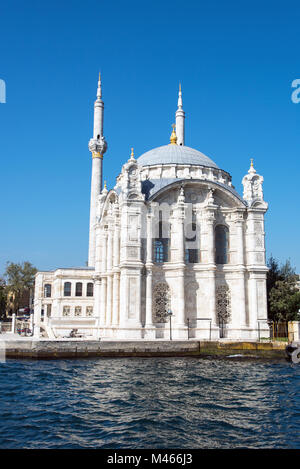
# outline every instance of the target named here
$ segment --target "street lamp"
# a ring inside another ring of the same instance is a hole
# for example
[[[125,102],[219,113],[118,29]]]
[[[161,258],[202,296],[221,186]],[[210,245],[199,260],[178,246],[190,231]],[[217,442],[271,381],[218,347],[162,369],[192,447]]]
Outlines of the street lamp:
[[[170,340],[172,340],[172,324],[171,319],[173,314],[170,308],[167,313],[167,317],[168,315],[170,319],[169,323],[170,325]]]

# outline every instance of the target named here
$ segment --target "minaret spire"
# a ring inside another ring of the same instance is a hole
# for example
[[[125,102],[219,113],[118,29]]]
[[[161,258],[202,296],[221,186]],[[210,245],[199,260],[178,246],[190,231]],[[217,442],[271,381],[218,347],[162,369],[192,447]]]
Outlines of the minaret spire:
[[[95,255],[96,233],[97,205],[97,200],[102,188],[103,157],[103,156],[107,149],[107,144],[103,135],[104,104],[102,100],[102,95],[101,76],[99,72],[97,92],[97,98],[94,104],[94,118],[93,137],[89,142],[89,149],[92,154],[92,167],[91,188],[90,211],[90,220],[89,253],[88,266],[95,266]]]
[[[178,109],[182,109],[183,104],[182,101],[182,94],[181,87],[181,83],[179,83],[179,89],[178,104]]]
[[[102,98],[102,94],[101,79],[101,73],[99,72],[98,86],[97,91],[97,99],[101,99]]]
[[[178,106],[178,108],[175,115],[176,119],[176,126],[177,144],[182,146],[186,143],[184,141],[185,127],[185,113],[183,110],[182,93],[181,89],[181,85],[179,82]]]

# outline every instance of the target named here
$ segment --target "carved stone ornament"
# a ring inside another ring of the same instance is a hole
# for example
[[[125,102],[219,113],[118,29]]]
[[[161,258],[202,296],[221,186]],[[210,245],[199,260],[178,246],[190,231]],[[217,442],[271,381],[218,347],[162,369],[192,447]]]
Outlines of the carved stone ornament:
[[[250,204],[255,200],[259,200],[263,201],[263,188],[262,190],[263,177],[257,174],[251,161],[251,165],[247,175],[243,178],[242,182],[244,190],[243,194],[243,198]]]
[[[89,150],[93,153],[99,153],[102,157],[104,154],[107,150],[107,143],[103,135],[97,139],[90,139],[89,144]]]
[[[216,307],[217,315],[218,319],[225,323],[228,323],[231,315],[231,304],[230,291],[228,286],[226,285],[221,285],[216,287]]]
[[[214,195],[213,196],[214,192],[214,189],[210,188],[209,189],[207,195],[206,201],[207,205],[213,205],[215,204]]]
[[[185,195],[183,186],[181,186],[180,191],[178,197],[178,204],[184,204],[185,202]]]
[[[165,283],[162,282],[155,285],[154,289],[153,302],[153,321],[160,323],[167,323],[167,314],[170,307],[170,291],[169,286]]]

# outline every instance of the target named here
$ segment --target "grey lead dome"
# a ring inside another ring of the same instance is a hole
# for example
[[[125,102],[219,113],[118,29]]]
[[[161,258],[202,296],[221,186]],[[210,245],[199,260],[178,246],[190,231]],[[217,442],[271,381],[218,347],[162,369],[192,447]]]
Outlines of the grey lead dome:
[[[196,165],[214,168],[219,169],[219,167],[208,157],[199,151],[189,147],[185,146],[169,144],[159,147],[153,149],[141,155],[137,160],[138,164],[142,166],[150,166],[158,164],[171,164]]]

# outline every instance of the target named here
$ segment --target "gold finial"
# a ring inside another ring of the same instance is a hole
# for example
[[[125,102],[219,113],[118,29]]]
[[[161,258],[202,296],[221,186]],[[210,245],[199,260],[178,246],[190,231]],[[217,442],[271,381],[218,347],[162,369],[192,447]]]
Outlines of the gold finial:
[[[104,184],[104,189],[107,189],[107,183],[105,179]]]
[[[132,146],[131,151],[131,155],[130,155],[133,160],[134,156],[134,149]]]
[[[170,139],[170,144],[177,144],[177,138],[175,130],[175,124],[172,124],[173,131],[172,132]]]
[[[251,163],[251,167],[253,167],[253,158],[250,159]]]

